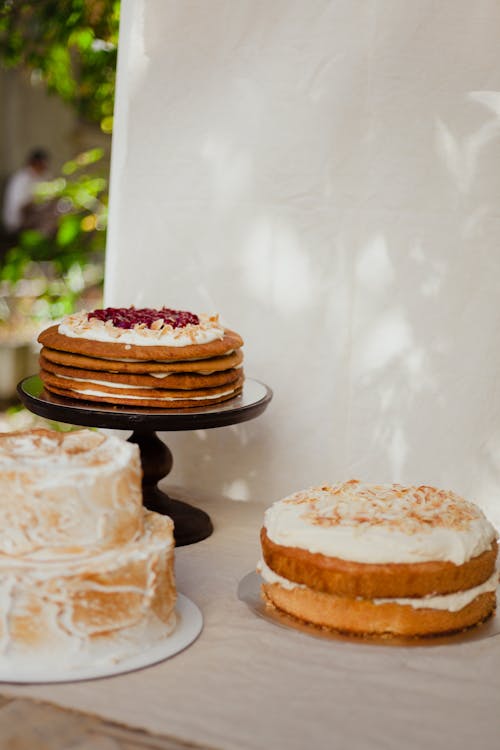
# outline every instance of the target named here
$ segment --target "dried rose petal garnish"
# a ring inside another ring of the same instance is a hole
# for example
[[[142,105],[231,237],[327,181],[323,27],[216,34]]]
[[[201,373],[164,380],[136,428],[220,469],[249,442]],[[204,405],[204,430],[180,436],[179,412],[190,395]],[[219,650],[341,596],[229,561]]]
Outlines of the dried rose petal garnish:
[[[103,309],[97,309],[87,314],[89,319],[94,318],[106,323],[110,320],[115,327],[123,329],[131,329],[136,325],[143,325],[147,328],[152,328],[154,321],[162,321],[173,328],[181,328],[191,324],[198,325],[200,321],[197,315],[187,311],[183,311],[175,310],[165,307],[158,310],[147,308],[116,308],[108,307]]]

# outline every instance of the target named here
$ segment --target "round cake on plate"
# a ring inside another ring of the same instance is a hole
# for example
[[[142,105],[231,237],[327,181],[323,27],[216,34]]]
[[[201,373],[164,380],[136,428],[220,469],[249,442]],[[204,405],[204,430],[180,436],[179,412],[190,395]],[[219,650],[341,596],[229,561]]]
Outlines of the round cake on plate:
[[[495,610],[498,575],[495,569],[497,550],[496,531],[477,506],[450,492],[426,486],[377,485],[351,481],[301,491],[275,503],[267,510],[261,532],[262,558],[259,568],[263,581],[263,595],[269,604],[305,622],[357,635],[382,634],[405,636],[429,636],[462,630],[486,619]]]
[[[174,553],[173,523],[170,518],[144,510],[142,505],[140,457],[138,447],[119,438],[88,430],[63,433],[41,429],[0,435],[0,667],[22,667],[73,668],[88,664],[112,664],[129,655],[131,648],[144,647],[169,634],[175,627],[176,590],[173,567]]]
[[[236,333],[222,326],[217,315],[198,314],[166,308],[108,308],[78,313],[65,317],[59,325],[51,326],[40,334],[39,341],[42,345],[40,356],[40,375],[46,389],[55,394],[86,401],[144,407],[175,409],[215,405],[234,397],[241,392],[244,378],[242,366],[242,338]]]

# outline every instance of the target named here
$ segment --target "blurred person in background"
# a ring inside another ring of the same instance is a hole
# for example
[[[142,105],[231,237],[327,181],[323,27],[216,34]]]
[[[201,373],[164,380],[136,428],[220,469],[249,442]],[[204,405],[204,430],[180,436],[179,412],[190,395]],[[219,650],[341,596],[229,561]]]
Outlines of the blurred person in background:
[[[37,203],[34,199],[35,190],[38,183],[50,179],[49,167],[50,161],[50,155],[48,151],[42,148],[36,148],[29,152],[25,164],[11,175],[6,184],[3,201],[2,212],[2,217],[5,233],[14,240],[25,229],[36,229],[46,235],[51,234],[54,228],[53,210],[45,204]]]

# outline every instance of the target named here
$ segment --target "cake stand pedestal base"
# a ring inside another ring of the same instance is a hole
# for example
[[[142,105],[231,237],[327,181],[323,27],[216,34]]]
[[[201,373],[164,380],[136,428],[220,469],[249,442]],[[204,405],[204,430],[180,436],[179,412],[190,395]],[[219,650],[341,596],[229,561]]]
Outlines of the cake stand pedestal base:
[[[173,456],[167,445],[159,439],[155,432],[136,430],[127,441],[137,444],[140,450],[143,473],[142,487],[143,491],[143,503],[147,509],[162,514],[170,516],[174,522],[176,546],[183,546],[200,541],[210,536],[213,531],[213,526],[210,518],[207,513],[185,502],[172,498],[166,493],[159,489],[157,485],[159,481],[168,475],[173,465]]]
[[[172,517],[175,526],[174,531],[177,547],[206,539],[213,531],[212,521],[204,511],[185,502],[171,498],[157,487],[158,482],[170,473],[173,462],[172,454],[166,444],[157,436],[156,431],[181,431],[213,428],[240,423],[257,417],[265,410],[272,398],[272,389],[260,382],[246,377],[241,394],[223,403],[208,407],[177,410],[171,409],[147,409],[88,402],[59,396],[46,391],[40,378],[34,375],[22,380],[17,387],[17,393],[22,403],[32,412],[47,419],[82,426],[132,431],[129,441],[139,446],[143,472],[143,503],[147,509]]]

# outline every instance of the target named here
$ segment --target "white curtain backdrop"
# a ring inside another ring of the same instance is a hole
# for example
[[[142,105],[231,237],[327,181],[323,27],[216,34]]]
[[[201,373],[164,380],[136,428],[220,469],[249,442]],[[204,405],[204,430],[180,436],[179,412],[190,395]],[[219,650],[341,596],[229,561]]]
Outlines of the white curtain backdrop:
[[[112,168],[109,242],[106,275],[106,304],[173,307],[220,313],[224,322],[245,337],[246,373],[271,385],[275,397],[266,414],[240,426],[163,436],[174,452],[174,469],[168,480],[194,494],[270,503],[287,493],[313,484],[350,478],[432,484],[455,490],[481,503],[500,526],[500,4],[495,0],[215,0],[123,0]]]

